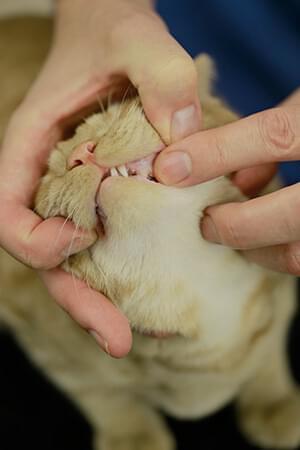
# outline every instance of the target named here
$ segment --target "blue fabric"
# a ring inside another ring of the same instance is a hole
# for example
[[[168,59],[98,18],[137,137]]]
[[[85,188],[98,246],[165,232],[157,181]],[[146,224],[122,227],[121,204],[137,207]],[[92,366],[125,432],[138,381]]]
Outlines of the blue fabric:
[[[157,10],[165,20],[174,36],[193,57],[201,52],[208,52],[216,62],[219,75],[216,86],[217,93],[227,100],[237,112],[243,115],[248,114],[274,106],[300,85],[300,0],[159,0]],[[281,172],[286,183],[290,184],[300,180],[300,163],[283,163],[281,167]]]

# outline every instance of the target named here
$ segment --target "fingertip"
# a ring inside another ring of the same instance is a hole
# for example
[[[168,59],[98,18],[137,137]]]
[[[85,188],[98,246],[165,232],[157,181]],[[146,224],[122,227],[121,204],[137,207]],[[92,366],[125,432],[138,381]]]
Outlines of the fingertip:
[[[132,344],[132,335],[130,326],[128,320],[122,312],[108,299],[104,295],[88,286],[84,281],[71,276],[72,275],[61,269],[53,269],[48,271],[41,271],[40,275],[47,287],[50,293],[57,302],[70,316],[74,320],[84,329],[88,331],[94,338],[102,349],[111,356],[117,358],[121,358],[127,355],[131,348]]]
[[[149,50],[147,59],[142,57],[138,65],[134,59],[127,68],[128,77],[137,88],[147,118],[160,135],[166,145],[175,142],[198,131],[201,127],[201,110],[198,92],[198,75],[194,61],[190,56],[176,41],[169,33],[162,30],[160,42],[153,42],[153,36],[149,34]]]
[[[170,152],[162,152],[157,158],[154,165],[154,172],[155,176],[158,180],[164,184],[169,185],[176,185],[184,181],[191,175],[192,171],[192,161],[188,153],[183,152],[179,151],[172,151]]]
[[[115,336],[113,340],[111,339],[107,344],[107,353],[111,356],[117,359],[123,358],[123,357],[127,356],[131,349],[132,345],[132,334],[129,326],[123,329],[122,336],[116,337]]]
[[[195,133],[200,130],[201,122],[201,118],[199,102],[196,102],[182,108],[182,109],[175,111],[172,117],[171,126],[171,142],[175,142]]]
[[[183,139],[195,133],[201,129],[201,108],[196,92],[190,95],[190,100],[183,103],[178,104],[178,98],[173,98],[166,94],[162,91],[160,94],[149,91],[147,96],[141,96],[143,107],[146,115],[148,119],[160,136],[165,144],[168,145]],[[148,99],[151,94],[151,100]]]
[[[205,214],[200,224],[202,236],[207,240],[214,243],[221,243],[221,240],[214,222],[210,216]]]
[[[130,329],[126,336],[122,336],[122,339],[118,339],[115,341],[110,340],[109,342],[98,332],[91,330],[89,332],[103,351],[113,358],[120,359],[124,357],[128,354],[131,349],[132,343],[132,338]]]
[[[103,317],[99,318],[99,322],[95,324],[105,342],[103,349],[111,356],[115,358],[121,358],[127,355],[131,349],[132,345],[132,334],[130,325],[126,316],[110,301],[101,295],[102,299],[101,300],[102,306],[106,305],[107,306],[105,323]]]
[[[82,228],[78,228],[72,221],[59,217],[54,217],[41,221],[31,232],[27,243],[36,255],[36,263],[32,265],[36,268],[50,269],[57,266],[70,256],[83,250],[91,246],[97,238],[97,233],[93,230],[86,230]]]

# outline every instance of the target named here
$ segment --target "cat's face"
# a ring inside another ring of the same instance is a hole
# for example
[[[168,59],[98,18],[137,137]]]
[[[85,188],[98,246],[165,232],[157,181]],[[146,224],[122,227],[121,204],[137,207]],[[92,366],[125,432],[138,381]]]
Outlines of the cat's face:
[[[163,147],[162,141],[146,119],[139,102],[135,100],[127,100],[121,105],[112,105],[107,111],[93,116],[77,129],[75,136],[70,140],[60,143],[50,156],[48,172],[42,180],[36,199],[36,210],[42,217],[61,216],[71,218],[78,227],[97,230],[98,239],[90,249],[70,257],[63,267],[77,276],[87,280],[91,286],[107,295],[127,316],[133,328],[146,332],[159,334],[170,333],[193,336],[198,329],[199,283],[199,257],[203,259],[203,246],[207,245],[200,236],[199,223],[203,209],[210,204],[220,201],[231,189],[227,180],[222,179],[185,189],[164,186],[152,179],[152,164],[157,154]]]

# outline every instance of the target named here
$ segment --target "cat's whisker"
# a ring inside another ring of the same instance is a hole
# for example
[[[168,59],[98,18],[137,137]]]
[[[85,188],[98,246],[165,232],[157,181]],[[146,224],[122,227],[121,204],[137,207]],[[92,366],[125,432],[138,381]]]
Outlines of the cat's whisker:
[[[63,230],[67,223],[73,215],[76,209],[76,205],[73,210],[69,213],[62,225],[55,239],[54,244],[54,248],[56,247],[59,240],[62,234]]]
[[[104,104],[102,99],[98,94],[97,96],[97,101],[100,107],[100,110],[102,114],[105,113],[105,109]]]
[[[72,250],[73,242],[74,244],[76,234],[77,234],[79,227],[79,225],[77,224],[75,224],[75,229],[72,235],[72,238],[67,251],[67,260],[71,254]]]
[[[124,106],[126,100],[129,92],[132,86],[129,84],[126,89],[119,104],[117,109],[116,110],[114,117],[111,124],[111,128],[118,122],[121,116]]]
[[[81,301],[79,293],[76,282],[76,278],[77,279],[72,269],[67,270],[71,273],[74,289],[77,297],[78,302],[80,302]]]
[[[131,87],[132,87],[129,83],[127,87],[125,90],[120,103],[120,108],[121,108],[123,104],[124,104],[126,100]]]
[[[79,209],[78,205],[75,205],[74,207],[68,215],[65,220],[59,231],[54,243],[54,246],[56,246],[59,239],[62,233],[64,228],[69,220],[79,211]],[[68,259],[71,253],[72,246],[74,242],[79,226],[78,224],[75,224],[75,229],[73,232],[70,244],[69,245],[67,252],[66,260]],[[82,240],[82,237],[80,237],[80,240]]]
[[[63,187],[58,193],[55,191],[51,192],[45,197],[41,203],[41,205],[46,204],[45,207],[46,210],[42,216],[47,218],[51,216],[58,215],[56,214],[57,204],[61,204],[61,199],[63,198],[65,193],[65,189]]]
[[[107,278],[107,277],[101,266],[99,266],[93,259],[93,262],[96,268],[100,273],[104,279],[104,280],[106,284]]]
[[[87,270],[86,269],[85,277],[85,281],[87,285],[90,292],[92,292],[92,289],[89,283],[88,278]]]
[[[112,102],[113,91],[114,90],[110,89],[107,96],[107,108],[108,110],[111,106]]]

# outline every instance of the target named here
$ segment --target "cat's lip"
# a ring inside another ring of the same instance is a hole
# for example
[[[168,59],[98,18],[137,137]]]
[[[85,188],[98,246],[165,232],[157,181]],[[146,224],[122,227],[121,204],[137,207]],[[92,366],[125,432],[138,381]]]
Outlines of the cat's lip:
[[[127,162],[118,166],[110,167],[106,169],[102,177],[102,181],[106,178],[110,176],[115,177],[113,176],[131,177],[136,176],[145,181],[149,180],[150,181],[154,181],[153,170],[153,165],[156,158],[161,151],[165,147],[159,147],[158,149],[143,157],[138,159]]]
[[[142,158],[130,161],[124,164],[117,166],[104,168],[95,161],[91,163],[99,167],[101,176],[98,188],[96,194],[96,204],[100,189],[102,184],[107,178],[114,177],[134,178],[141,181],[147,182],[158,183],[158,182],[153,175],[153,165],[156,158],[161,151],[165,147],[160,147],[155,151]]]
[[[174,337],[178,337],[180,335],[177,333],[164,331],[152,330],[144,330],[132,328],[134,329],[132,330],[146,337],[149,337],[159,339],[166,339]]]

